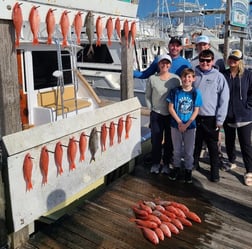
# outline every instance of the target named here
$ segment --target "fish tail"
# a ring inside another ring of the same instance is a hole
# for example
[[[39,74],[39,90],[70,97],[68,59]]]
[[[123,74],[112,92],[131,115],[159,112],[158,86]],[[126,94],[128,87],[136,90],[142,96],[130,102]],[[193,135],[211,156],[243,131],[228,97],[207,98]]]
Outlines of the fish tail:
[[[84,155],[80,155],[79,163],[80,162],[81,162],[85,160]]]
[[[77,40],[77,44],[80,45],[81,44],[80,39],[78,36]]]
[[[90,164],[92,161],[95,161],[95,157],[93,155],[90,160]]]
[[[73,164],[70,164],[70,170],[72,170],[76,169],[76,167],[75,163],[71,163]]]
[[[33,182],[29,181],[27,183],[27,191],[31,191],[29,190],[33,189],[32,183]]]
[[[97,39],[96,46],[101,46],[101,42],[102,41],[98,40]]]
[[[93,45],[91,43],[88,51],[87,54],[88,57],[89,55],[90,54],[94,54],[94,52]]]
[[[126,132],[125,139],[128,139],[129,138],[129,134],[127,133]]]
[[[39,43],[38,38],[36,37],[34,37],[33,41],[33,45],[38,45]]]
[[[60,176],[63,172],[63,169],[60,165],[59,170],[58,174],[59,173]]]
[[[68,45],[67,42],[67,40],[65,39],[63,39],[62,46],[65,47]]]
[[[47,42],[47,44],[52,44],[52,38],[50,37],[48,37]]]
[[[111,46],[112,44],[111,40],[108,40],[108,46]]]
[[[17,39],[15,43],[15,47],[19,47],[20,45],[19,39]]]

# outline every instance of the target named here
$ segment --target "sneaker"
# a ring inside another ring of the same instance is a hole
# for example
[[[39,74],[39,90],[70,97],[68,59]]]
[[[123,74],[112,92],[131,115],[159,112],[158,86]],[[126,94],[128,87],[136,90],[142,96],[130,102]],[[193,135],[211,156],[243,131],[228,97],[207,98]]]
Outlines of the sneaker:
[[[151,173],[159,174],[160,165],[159,164],[155,164],[153,165],[152,166],[150,172]]]
[[[161,172],[163,174],[169,174],[170,170],[168,166],[169,165],[163,165]]]
[[[177,180],[179,177],[180,168],[178,167],[176,167],[172,169],[169,176],[169,179],[173,181]]]
[[[232,170],[238,167],[237,166],[235,163],[234,163],[229,163],[230,169]]]
[[[192,170],[185,169],[185,183],[192,183]]]

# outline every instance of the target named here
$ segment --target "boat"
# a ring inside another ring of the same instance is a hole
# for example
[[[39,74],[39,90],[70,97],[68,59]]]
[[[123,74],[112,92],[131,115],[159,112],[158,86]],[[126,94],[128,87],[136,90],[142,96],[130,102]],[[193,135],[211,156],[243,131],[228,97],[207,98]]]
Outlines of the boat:
[[[141,154],[141,105],[137,97],[114,103],[104,103],[89,84],[85,74],[83,75],[77,62],[79,56],[86,47],[82,47],[83,43],[79,44],[72,24],[76,14],[80,11],[84,17],[91,10],[96,20],[101,15],[105,20],[111,17],[132,21],[136,20],[138,1],[114,0],[96,0],[85,2],[78,0],[70,2],[66,0],[57,0],[53,1],[41,0],[33,1],[27,0],[0,2],[0,19],[7,20],[14,35],[12,12],[16,3],[22,10],[23,19],[19,44],[10,39],[13,43],[4,45],[16,54],[17,67],[13,69],[13,89],[19,89],[20,103],[14,110],[20,109],[20,117],[15,117],[22,122],[22,130],[8,134],[2,134],[1,156],[6,163],[3,186],[0,182],[1,189],[5,188],[6,200],[2,200],[0,195],[0,203],[6,203],[8,210],[5,218],[8,225],[8,234],[16,233],[29,226],[29,234],[33,233],[33,222],[43,216],[47,216],[60,209],[67,206],[92,190],[105,183],[106,175],[132,160]],[[35,44],[29,20],[30,13],[33,8],[39,11],[40,21],[38,33],[38,40]],[[48,44],[47,26],[45,21],[49,8],[54,10],[56,23],[52,41],[52,44]],[[70,25],[65,45],[60,22],[63,13],[67,13]],[[63,171],[59,169],[54,155],[63,149],[61,155]],[[84,150],[79,147],[84,135],[88,143]],[[85,28],[82,27],[81,40],[87,40]],[[111,130],[115,132],[113,136],[108,134]],[[85,154],[85,160],[81,156],[81,152]],[[109,40],[102,37],[102,42]],[[95,37],[92,43],[97,42]],[[104,46],[99,47],[102,51]]]

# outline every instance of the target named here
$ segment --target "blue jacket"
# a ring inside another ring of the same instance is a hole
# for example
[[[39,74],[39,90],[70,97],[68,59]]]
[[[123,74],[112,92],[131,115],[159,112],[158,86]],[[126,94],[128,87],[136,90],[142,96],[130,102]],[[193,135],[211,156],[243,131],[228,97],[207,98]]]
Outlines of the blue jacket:
[[[169,72],[173,73],[179,76],[181,76],[181,72],[182,72],[184,68],[191,68],[191,66],[190,62],[181,56],[172,59],[172,63]],[[144,79],[148,78],[158,72],[159,72],[158,63],[158,57],[156,57],[149,67],[146,70],[142,71],[134,70],[133,75],[134,78]]]
[[[252,121],[252,72],[246,69],[245,70],[241,78],[238,75],[234,78],[231,77],[229,68],[225,70],[224,75],[228,83],[230,91],[230,98],[229,102],[227,118],[226,121],[229,123],[247,122]]]

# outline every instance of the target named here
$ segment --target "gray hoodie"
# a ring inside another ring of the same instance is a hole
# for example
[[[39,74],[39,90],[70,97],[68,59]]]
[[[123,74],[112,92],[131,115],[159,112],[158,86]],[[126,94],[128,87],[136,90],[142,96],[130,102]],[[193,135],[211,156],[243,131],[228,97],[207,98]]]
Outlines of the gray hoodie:
[[[200,108],[199,115],[204,116],[216,116],[216,125],[221,126],[226,118],[229,100],[229,89],[228,84],[225,78],[222,73],[220,73],[217,69],[213,68],[209,71],[202,72],[198,65],[195,69],[196,76],[194,84],[194,87],[199,89],[201,91],[203,103],[202,107]]]

